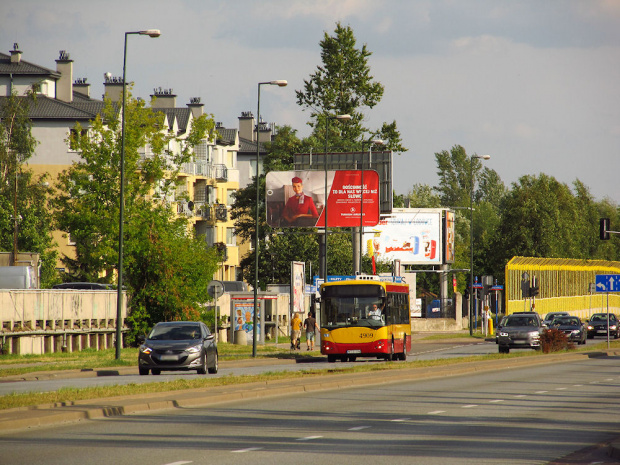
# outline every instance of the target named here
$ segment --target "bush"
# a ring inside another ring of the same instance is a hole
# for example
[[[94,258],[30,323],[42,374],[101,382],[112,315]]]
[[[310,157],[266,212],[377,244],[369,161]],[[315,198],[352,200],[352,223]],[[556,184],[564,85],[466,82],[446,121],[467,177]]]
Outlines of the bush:
[[[540,342],[541,340],[542,351],[545,353],[556,352],[575,348],[574,344],[570,342],[567,335],[563,332],[559,330],[555,329],[547,329],[541,336]]]

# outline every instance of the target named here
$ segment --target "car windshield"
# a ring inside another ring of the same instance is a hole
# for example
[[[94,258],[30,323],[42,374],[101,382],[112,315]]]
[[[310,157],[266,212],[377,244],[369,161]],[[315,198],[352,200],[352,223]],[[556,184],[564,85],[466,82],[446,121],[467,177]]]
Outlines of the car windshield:
[[[516,317],[509,317],[505,323],[505,326],[510,327],[526,326],[530,326],[537,327],[538,325],[536,318],[523,316]]]
[[[200,329],[198,325],[156,325],[151,332],[149,336],[149,340],[185,340],[200,339],[201,337]]]
[[[597,321],[601,321],[606,322],[607,320],[607,315],[605,314],[596,314],[598,315],[594,315],[591,317],[591,321],[595,322]],[[615,315],[611,314],[609,316],[610,321],[615,321],[616,318]]]
[[[552,323],[552,326],[567,325],[576,326],[580,325],[580,321],[579,318],[575,317],[562,317],[558,318],[555,318]]]

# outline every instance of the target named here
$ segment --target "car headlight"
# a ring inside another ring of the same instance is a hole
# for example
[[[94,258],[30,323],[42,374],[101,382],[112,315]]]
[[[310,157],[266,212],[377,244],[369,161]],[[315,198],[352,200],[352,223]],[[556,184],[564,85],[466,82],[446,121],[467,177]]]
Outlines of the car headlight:
[[[141,353],[148,354],[152,353],[152,349],[148,346],[143,344],[144,345],[141,345],[139,349]]]
[[[499,332],[499,336],[505,337],[509,335],[508,334],[507,332]]]
[[[588,325],[587,328],[589,330],[593,330],[594,329],[592,325]]]
[[[576,330],[572,330],[572,334],[577,334],[581,333],[581,330],[577,329]]]
[[[191,347],[185,350],[191,354],[200,352],[202,350],[202,346],[200,345],[198,345]]]
[[[529,332],[528,335],[532,337],[540,337],[540,333],[537,331],[531,331],[533,332]]]
[[[616,325],[611,325],[610,328],[610,330],[616,330],[617,326],[616,328]]]

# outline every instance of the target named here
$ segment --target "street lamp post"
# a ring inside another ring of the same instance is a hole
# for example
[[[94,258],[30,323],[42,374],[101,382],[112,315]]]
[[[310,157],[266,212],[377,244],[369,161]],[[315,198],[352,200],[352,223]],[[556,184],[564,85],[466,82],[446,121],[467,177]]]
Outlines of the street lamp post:
[[[323,267],[322,268],[323,279],[326,284],[328,269],[327,264],[328,230],[328,167],[328,148],[329,126],[329,120],[334,119],[344,121],[350,120],[351,118],[350,114],[332,115],[326,115],[325,129],[326,131],[325,136],[324,181],[324,228],[322,252]]]
[[[287,80],[273,80],[275,81],[258,82],[257,109],[256,138],[256,167],[255,184],[256,194],[255,217],[255,260],[254,293],[254,304],[253,327],[252,333],[253,335],[253,345],[252,356],[257,357],[257,335],[258,313],[258,278],[259,274],[258,270],[259,262],[259,179],[260,147],[259,141],[260,127],[260,90],[262,85],[276,85],[280,87],[287,86]],[[276,334],[277,332],[277,321],[276,323]]]
[[[364,197],[364,162],[363,158],[364,154],[362,149],[361,170],[361,187],[360,220],[359,243],[359,260],[358,262],[359,266],[358,270],[361,275],[362,271],[363,243],[363,221],[364,203],[363,205]],[[369,169],[372,165],[372,149],[373,145],[383,145],[384,141],[380,139],[374,139],[370,141],[369,152]]]
[[[474,242],[473,238],[474,232],[473,209],[474,185],[474,168],[473,170],[474,159],[480,159],[487,160],[491,158],[490,155],[472,155],[470,158],[470,226],[470,281],[469,306],[469,325],[470,337],[473,333],[472,319],[474,295],[473,282],[474,277],[473,260],[473,250]]]
[[[122,293],[123,271],[123,234],[124,212],[124,170],[125,148],[126,96],[127,91],[126,86],[126,71],[127,41],[128,35],[147,35],[152,38],[160,37],[161,32],[157,29],[150,29],[146,30],[130,32],[125,32],[124,45],[123,74],[122,82],[123,86],[122,95],[121,145],[120,172],[119,227],[118,268],[117,299],[116,338],[116,359],[121,359],[122,335]]]

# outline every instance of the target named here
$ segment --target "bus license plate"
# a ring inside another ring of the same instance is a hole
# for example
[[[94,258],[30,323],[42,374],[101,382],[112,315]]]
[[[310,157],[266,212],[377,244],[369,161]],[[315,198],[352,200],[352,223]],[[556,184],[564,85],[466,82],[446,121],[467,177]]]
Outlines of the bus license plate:
[[[360,354],[361,352],[361,350],[347,350],[347,354]]]

